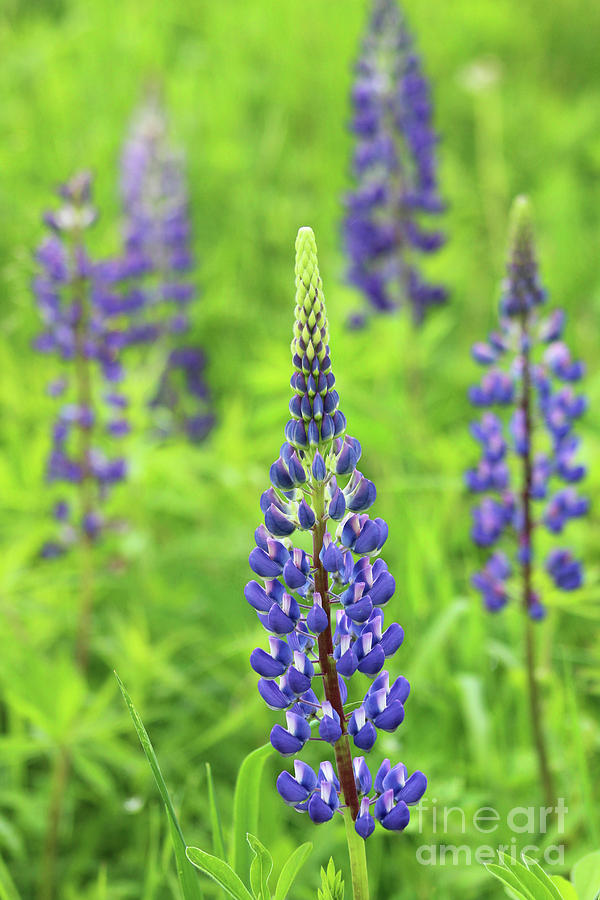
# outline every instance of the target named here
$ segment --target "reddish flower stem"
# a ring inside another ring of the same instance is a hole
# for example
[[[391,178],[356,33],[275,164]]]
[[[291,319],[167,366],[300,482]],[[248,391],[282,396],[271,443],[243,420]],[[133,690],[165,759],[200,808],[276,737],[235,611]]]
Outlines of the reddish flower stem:
[[[333,655],[333,642],[331,626],[328,575],[322,564],[320,557],[325,530],[325,522],[322,510],[316,510],[318,516],[313,532],[313,556],[315,591],[320,594],[323,606],[329,621],[327,628],[320,634],[318,640],[319,660],[324,680],[325,696],[339,716],[342,730],[342,735],[334,747],[339,780],[345,803],[350,809],[354,821],[359,813],[359,801],[355,782],[345,716],[340,692],[338,676]]]

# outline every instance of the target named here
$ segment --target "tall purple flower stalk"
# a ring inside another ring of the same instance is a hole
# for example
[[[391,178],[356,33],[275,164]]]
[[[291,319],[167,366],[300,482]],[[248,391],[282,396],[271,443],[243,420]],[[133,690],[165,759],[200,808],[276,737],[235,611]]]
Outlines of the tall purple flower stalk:
[[[170,145],[166,116],[156,94],[150,94],[135,116],[121,157],[121,195],[124,214],[124,254],[113,269],[117,278],[128,277],[131,288],[129,294],[131,317],[125,340],[131,344],[164,343],[166,359],[160,382],[150,402],[154,409],[171,410],[171,422],[179,423],[192,440],[202,440],[214,425],[209,394],[204,378],[205,356],[199,347],[178,346],[178,337],[185,334],[190,328],[189,307],[198,292],[190,277],[195,263],[190,244],[191,233],[188,197],[183,155]],[[177,374],[184,373],[183,382]]]
[[[535,677],[532,621],[543,618],[546,611],[542,601],[544,580],[548,579],[561,591],[571,591],[582,585],[583,567],[568,548],[552,548],[542,566],[536,565],[535,535],[542,529],[555,536],[562,533],[568,521],[587,514],[589,503],[574,487],[584,478],[587,469],[576,459],[579,443],[573,427],[586,408],[586,397],[573,389],[584,373],[583,363],[573,360],[562,336],[566,316],[560,308],[545,314],[546,294],[539,281],[530,208],[526,198],[519,197],[513,207],[507,274],[500,302],[500,328],[484,342],[473,345],[473,357],[487,369],[480,383],[470,389],[470,400],[475,407],[489,410],[471,424],[471,433],[481,446],[481,460],[465,476],[469,490],[484,497],[473,510],[472,538],[476,545],[486,549],[503,545],[489,555],[483,567],[472,579],[487,609],[496,613],[514,595],[518,597],[527,616],[527,654],[532,720],[543,783],[549,804],[554,797],[540,717],[540,704]]]
[[[259,579],[248,582],[244,593],[269,636],[269,651],[257,647],[251,655],[251,666],[259,674],[258,690],[270,709],[286,712],[285,724],[274,725],[270,742],[284,757],[296,756],[309,741],[332,745],[335,762],[323,761],[317,773],[301,759],[294,759],[294,772],[284,771],[277,778],[277,788],[286,803],[321,824],[346,809],[354,832],[367,839],[378,820],[388,830],[403,830],[409,821],[409,804],[419,801],[426,787],[425,775],[417,771],[409,777],[402,762],[392,767],[386,758],[373,777],[364,755],[353,757],[350,745],[367,754],[376,743],[379,730],[393,733],[402,721],[410,684],[402,675],[392,682],[383,667],[403,643],[403,630],[396,622],[384,628],[383,608],[394,594],[395,582],[380,554],[389,532],[385,521],[366,514],[376,497],[375,487],[357,468],[362,450],[357,440],[346,435],[346,420],[339,408],[328,343],[328,327],[314,235],[310,228],[301,228],[296,243],[296,310],[292,345],[291,414],[280,455],[270,468],[271,487],[260,497],[264,521],[255,532],[256,547],[250,555],[250,566]],[[349,704],[347,682],[357,671],[372,680],[361,702]],[[311,542],[310,551],[291,543],[294,532],[308,532]]]
[[[43,330],[34,344],[39,351],[56,355],[62,364],[62,372],[48,385],[48,392],[62,401],[52,432],[52,446],[47,465],[47,481],[71,487],[55,504],[54,515],[60,526],[58,537],[43,546],[42,555],[49,557],[58,555],[76,543],[92,543],[99,537],[104,525],[101,507],[110,487],[125,477],[127,468],[125,458],[113,449],[113,443],[129,432],[129,425],[125,412],[128,402],[118,387],[123,375],[114,340],[115,333],[111,318],[111,299],[86,249],[85,236],[97,215],[91,199],[91,176],[84,172],[74,177],[60,188],[61,206],[43,217],[51,232],[43,241],[35,254],[39,269],[32,286],[43,322]]]
[[[436,150],[438,139],[433,129],[430,90],[403,16],[395,0],[375,0],[358,62],[352,97],[354,112],[352,128],[357,138],[352,165],[357,186],[346,197],[346,211],[343,229],[348,260],[348,281],[360,289],[372,312],[388,313],[403,305],[410,305],[415,322],[421,322],[429,308],[447,300],[447,290],[442,286],[428,283],[419,270],[419,256],[434,253],[444,242],[444,233],[423,228],[422,217],[441,213],[443,206],[438,192]],[[358,313],[349,320],[353,327],[362,327],[366,313]]]
[[[126,414],[127,402],[118,385],[124,375],[118,358],[119,330],[113,317],[115,306],[113,292],[86,250],[86,237],[97,216],[91,197],[91,176],[83,171],[60,188],[61,204],[55,211],[46,213],[44,220],[50,230],[36,252],[38,271],[32,283],[44,328],[34,343],[37,350],[57,357],[61,365],[61,372],[48,386],[49,394],[62,400],[52,431],[52,445],[47,464],[47,478],[50,483],[61,484],[61,495],[53,506],[59,534],[42,548],[42,556],[54,557],[70,549],[80,557],[75,655],[78,667],[84,674],[88,667],[94,595],[94,572],[93,547],[106,525],[102,507],[110,488],[126,476],[127,467],[124,456],[114,450],[113,444],[130,431]],[[42,860],[41,896],[51,898],[54,894],[59,835],[63,804],[71,767],[71,755],[67,747],[60,747],[53,764],[52,781],[54,786],[48,808]]]

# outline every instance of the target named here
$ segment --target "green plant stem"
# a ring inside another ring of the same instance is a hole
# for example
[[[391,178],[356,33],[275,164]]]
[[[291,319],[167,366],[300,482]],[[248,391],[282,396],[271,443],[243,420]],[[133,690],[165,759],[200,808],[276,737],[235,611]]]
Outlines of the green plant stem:
[[[521,330],[523,350],[523,366],[521,408],[523,414],[525,433],[527,437],[527,447],[523,457],[523,478],[522,489],[523,527],[526,555],[523,567],[523,588],[522,605],[526,623],[525,628],[525,649],[530,717],[533,738],[537,756],[540,780],[547,807],[553,807],[556,801],[542,722],[541,702],[535,668],[535,654],[534,625],[529,614],[529,609],[532,593],[532,549],[534,525],[531,507],[531,494],[533,474],[532,467],[532,448],[533,426],[531,407],[531,378],[527,311],[523,310],[521,317]]]
[[[50,800],[47,819],[46,830],[41,866],[41,874],[38,894],[39,900],[52,900],[56,881],[56,865],[60,824],[62,813],[64,797],[71,767],[70,755],[67,749],[61,746],[55,759],[52,776]]]
[[[365,842],[358,834],[355,829],[353,820],[350,809],[346,808],[344,812],[344,818],[350,863],[352,882],[354,900],[369,900],[369,890],[366,855]]]
[[[89,646],[91,637],[94,593],[94,576],[92,540],[85,530],[86,517],[93,512],[93,482],[90,470],[91,442],[91,428],[81,427],[80,433],[79,459],[82,472],[82,476],[79,487],[79,502],[82,527],[82,536],[80,550],[80,596],[79,613],[76,642],[76,661],[81,671],[86,674],[89,660]],[[86,292],[81,279],[75,278],[73,290],[73,300],[80,305],[80,313],[76,328],[76,350],[75,355],[78,404],[81,409],[91,409],[93,398],[90,365],[85,346],[89,314]],[[73,256],[73,266],[76,266],[75,250]]]
[[[534,624],[527,615],[525,640],[526,648],[526,658],[530,715],[533,737],[537,756],[540,779],[545,799],[546,806],[554,808],[556,800],[552,776],[549,764],[544,733],[542,725],[541,706],[538,683],[535,670],[535,647]]]

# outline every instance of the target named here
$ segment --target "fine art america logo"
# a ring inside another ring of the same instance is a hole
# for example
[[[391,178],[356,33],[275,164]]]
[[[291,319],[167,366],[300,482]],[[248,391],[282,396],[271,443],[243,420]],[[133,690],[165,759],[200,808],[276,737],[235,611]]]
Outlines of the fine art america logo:
[[[551,866],[564,864],[564,843],[546,844],[542,837],[550,831],[557,836],[564,834],[565,826],[565,817],[568,811],[563,798],[559,798],[555,807],[514,807],[505,814],[490,806],[483,806],[471,813],[457,806],[439,808],[434,800],[430,805],[425,797],[414,810],[411,820],[417,822],[417,833],[430,832],[439,837],[432,843],[422,844],[416,849],[416,858],[419,864],[426,866],[470,865],[474,863],[483,865],[497,861],[499,853],[504,853],[515,861],[523,854]],[[470,835],[470,843],[460,843],[456,841],[455,834]],[[493,835],[501,831],[505,840],[494,840]],[[510,840],[506,840],[507,831],[512,833]],[[446,842],[450,834],[454,842]],[[481,842],[477,843],[476,836],[481,835]]]

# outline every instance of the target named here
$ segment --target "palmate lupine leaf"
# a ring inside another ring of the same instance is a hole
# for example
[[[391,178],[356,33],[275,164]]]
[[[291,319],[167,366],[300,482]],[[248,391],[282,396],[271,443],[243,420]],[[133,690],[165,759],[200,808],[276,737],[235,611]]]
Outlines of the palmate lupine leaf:
[[[263,768],[267,758],[272,754],[273,750],[271,744],[266,744],[248,754],[241,764],[237,777],[234,797],[232,838],[230,856],[230,862],[233,869],[241,878],[247,878],[249,869],[249,861],[250,853],[246,837],[248,833],[255,834],[258,828],[259,790]]]
[[[195,873],[186,856],[186,843],[155,753],[146,729],[128,693],[116,672],[115,673],[120,689],[128,708],[141,744],[153,774],[158,789],[166,808],[174,851],[179,882],[184,900],[202,900],[202,893]]]

